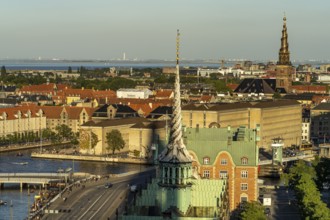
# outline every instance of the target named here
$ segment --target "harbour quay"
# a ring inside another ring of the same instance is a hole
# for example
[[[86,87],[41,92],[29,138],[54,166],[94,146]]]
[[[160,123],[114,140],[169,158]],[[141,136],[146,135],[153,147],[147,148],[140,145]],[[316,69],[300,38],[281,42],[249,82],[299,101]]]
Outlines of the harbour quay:
[[[144,158],[116,157],[101,156],[83,155],[72,155],[60,154],[42,153],[34,152],[30,154],[32,158],[56,159],[61,160],[74,160],[85,161],[104,162],[117,163],[138,164],[151,165],[152,161],[144,159]]]

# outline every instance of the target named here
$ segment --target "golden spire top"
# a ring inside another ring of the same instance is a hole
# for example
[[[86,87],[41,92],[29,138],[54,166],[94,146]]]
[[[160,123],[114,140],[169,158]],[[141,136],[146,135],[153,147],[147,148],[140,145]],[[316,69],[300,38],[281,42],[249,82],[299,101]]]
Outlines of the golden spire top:
[[[279,60],[277,64],[280,65],[291,65],[290,58],[289,46],[288,42],[288,38],[286,22],[286,16],[284,12],[283,23],[283,25],[281,41],[281,47],[279,51]]]

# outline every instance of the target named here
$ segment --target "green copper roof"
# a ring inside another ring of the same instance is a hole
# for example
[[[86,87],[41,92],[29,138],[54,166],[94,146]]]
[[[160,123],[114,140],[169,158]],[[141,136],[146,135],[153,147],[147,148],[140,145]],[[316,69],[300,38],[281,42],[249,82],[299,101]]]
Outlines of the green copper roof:
[[[244,127],[241,127],[237,129],[219,128],[186,128],[184,134],[184,139],[186,146],[189,151],[193,151],[197,156],[200,164],[203,164],[203,157],[210,157],[210,164],[214,164],[215,160],[219,153],[224,151],[229,153],[232,157],[235,165],[241,165],[241,158],[244,157],[248,158],[248,164],[245,166],[257,166],[258,160],[258,152],[255,139],[255,133],[252,129],[248,129]]]
[[[219,219],[215,216],[221,215],[219,207],[228,202],[225,198],[225,194],[227,193],[227,180],[213,179],[215,180],[203,179],[190,179],[191,187],[185,188],[163,188],[158,185],[159,179],[155,178],[152,183],[148,185],[147,189],[143,190],[140,196],[138,196],[135,205],[130,208],[128,215],[120,216],[121,220],[163,219],[162,216],[155,214],[148,216],[148,212],[146,212],[146,207],[150,207],[153,211],[158,210],[158,213],[162,213],[175,207],[183,216],[173,214],[171,219],[181,220],[206,219]],[[192,217],[189,213],[192,209],[190,208],[199,209],[207,208],[213,211],[207,213],[199,213],[200,217]]]

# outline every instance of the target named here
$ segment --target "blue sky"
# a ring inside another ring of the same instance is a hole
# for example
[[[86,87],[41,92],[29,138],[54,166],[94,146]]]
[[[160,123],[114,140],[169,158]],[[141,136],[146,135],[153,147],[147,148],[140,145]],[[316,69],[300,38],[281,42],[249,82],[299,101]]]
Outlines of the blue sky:
[[[0,17],[0,58],[29,58],[104,59],[113,59],[122,58],[124,51],[127,59],[174,59],[176,30],[180,28],[181,36],[181,57],[187,59],[228,59],[277,60],[281,34],[283,13],[286,12],[289,38],[289,44],[292,60],[330,60],[329,46],[330,32],[330,1],[324,0],[233,0],[229,1],[215,0],[84,0],[1,0]]]

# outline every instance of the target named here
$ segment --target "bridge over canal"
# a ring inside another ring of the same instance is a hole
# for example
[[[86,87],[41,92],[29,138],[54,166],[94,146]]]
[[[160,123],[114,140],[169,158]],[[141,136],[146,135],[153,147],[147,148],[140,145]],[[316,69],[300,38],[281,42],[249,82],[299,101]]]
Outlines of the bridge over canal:
[[[313,154],[309,154],[305,155],[290,157],[286,157],[282,158],[282,163],[293,161],[300,160],[309,160],[314,159],[315,155]],[[273,160],[260,160],[258,164],[261,165],[267,165],[272,164]]]
[[[0,173],[0,189],[4,188],[4,184],[15,183],[16,183],[20,184],[20,188],[22,192],[23,185],[30,184],[41,184],[43,187],[51,183],[65,181],[63,182],[67,182],[71,177],[71,173]]]

